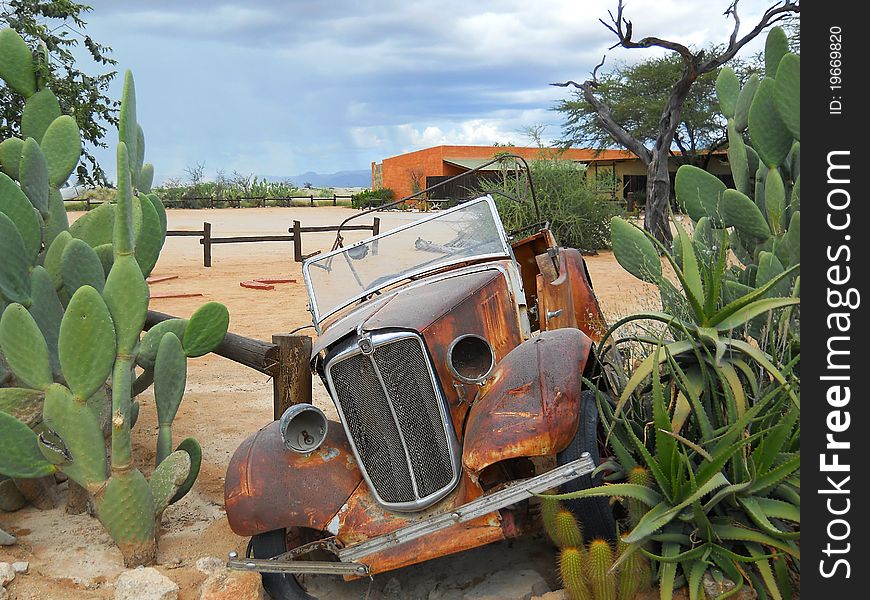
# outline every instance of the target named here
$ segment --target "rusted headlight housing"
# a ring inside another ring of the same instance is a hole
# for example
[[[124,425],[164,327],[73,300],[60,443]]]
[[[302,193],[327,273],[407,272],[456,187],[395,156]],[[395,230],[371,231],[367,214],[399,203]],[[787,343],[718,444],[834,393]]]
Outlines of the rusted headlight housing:
[[[458,337],[452,341],[448,349],[448,364],[451,371],[456,378],[464,383],[479,384],[483,383],[495,365],[495,356],[491,346],[487,340],[480,336],[472,334],[466,334]]]
[[[310,404],[298,404],[290,407],[284,412],[279,421],[279,430],[283,440],[285,448],[301,454],[308,454],[314,451],[321,445],[325,438],[328,430],[328,422],[324,413],[318,408]]]

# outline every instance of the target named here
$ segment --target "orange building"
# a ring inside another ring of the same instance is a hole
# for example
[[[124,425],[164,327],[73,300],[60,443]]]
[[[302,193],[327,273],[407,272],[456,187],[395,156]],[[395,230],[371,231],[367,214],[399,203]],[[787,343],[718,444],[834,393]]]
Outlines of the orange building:
[[[402,198],[451,176],[459,175],[488,161],[501,152],[509,152],[530,160],[551,156],[558,152],[558,158],[584,164],[590,173],[595,175],[594,181],[610,181],[612,197],[622,199],[629,192],[640,192],[645,190],[647,169],[636,155],[626,150],[608,149],[599,152],[593,149],[579,148],[570,148],[562,152],[534,147],[492,146],[462,146],[440,145],[384,159],[382,163],[372,162],[372,189],[388,188],[393,190],[397,198]],[[716,153],[707,169],[716,175],[731,176],[725,151]],[[675,172],[678,165],[674,163],[671,170]],[[495,165],[491,168],[496,171],[499,166]]]

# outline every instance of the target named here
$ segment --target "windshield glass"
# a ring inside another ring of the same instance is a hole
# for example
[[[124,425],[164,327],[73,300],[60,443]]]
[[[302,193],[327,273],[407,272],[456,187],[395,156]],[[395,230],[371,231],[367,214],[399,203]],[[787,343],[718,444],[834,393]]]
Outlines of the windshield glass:
[[[491,196],[486,196],[344,248],[307,260],[303,266],[303,274],[308,288],[310,308],[316,322],[374,291],[406,278],[468,260],[492,257],[509,257],[511,253]]]

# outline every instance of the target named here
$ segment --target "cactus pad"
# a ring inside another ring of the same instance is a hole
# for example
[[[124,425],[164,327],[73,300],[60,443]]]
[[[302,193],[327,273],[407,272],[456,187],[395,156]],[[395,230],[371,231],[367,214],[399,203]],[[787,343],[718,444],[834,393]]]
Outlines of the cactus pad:
[[[767,167],[777,167],[782,164],[791,149],[793,138],[782,121],[775,106],[774,93],[775,83],[772,78],[766,77],[760,83],[750,107],[748,120],[750,137],[760,158]]]
[[[29,479],[50,475],[56,471],[56,467],[44,459],[38,447],[36,434],[25,424],[7,413],[0,411],[0,439],[3,439],[3,451],[0,455],[0,474],[15,478]]]
[[[166,333],[171,332],[179,339],[183,339],[186,326],[189,321],[182,319],[170,319],[156,324],[146,333],[142,339],[137,357],[137,364],[147,370],[153,370],[157,353],[161,339]]]
[[[177,502],[183,498],[192,488],[199,473],[202,460],[202,450],[200,445],[196,439],[192,438],[186,438],[177,446],[176,451],[184,451],[189,455],[191,463],[190,470],[186,479],[179,487],[176,493],[171,500],[170,504]]]
[[[92,247],[112,243],[112,238],[115,215],[115,207],[108,203],[104,203],[79,218],[69,227],[69,231],[72,236],[82,240]]]
[[[23,388],[7,387],[0,387],[0,411],[8,414],[14,417],[32,429],[42,421],[42,408],[44,395],[41,391]]]
[[[36,322],[47,344],[52,372],[60,374],[60,366],[58,356],[58,340],[60,329],[60,324],[65,310],[59,299],[50,276],[42,266],[35,266],[31,275],[31,291],[32,301],[29,311]]]
[[[59,290],[63,286],[62,257],[66,246],[72,238],[68,231],[63,231],[58,234],[48,247],[44,260],[44,267],[51,279],[56,290]]]
[[[764,197],[764,203],[767,214],[767,218],[771,231],[774,235],[778,235],[783,232],[786,203],[784,183],[778,168],[770,168],[765,182]]]
[[[800,57],[790,53],[783,57],[777,72],[774,90],[775,105],[779,115],[791,134],[796,140],[800,140]]]
[[[189,454],[181,449],[170,454],[155,468],[149,483],[154,501],[155,516],[159,518],[190,473],[191,467],[191,462]]]
[[[68,115],[62,115],[53,121],[46,130],[40,144],[46,159],[50,185],[55,188],[62,186],[78,164],[82,149],[80,132],[74,119]]]
[[[46,342],[33,317],[22,305],[15,303],[8,306],[0,318],[0,347],[10,368],[22,384],[33,389],[44,390],[53,382]]]
[[[726,225],[735,227],[742,235],[761,240],[767,240],[771,234],[768,224],[757,205],[747,196],[736,190],[729,189],[723,194],[722,209]]]
[[[99,292],[103,291],[105,284],[105,277],[101,261],[92,247],[80,239],[72,239],[66,245],[63,252],[61,263],[61,269],[64,286],[69,294],[73,294],[78,289],[83,286],[91,286]]]
[[[68,218],[62,197],[58,189],[52,188],[49,193],[49,214],[44,231],[44,242],[46,246],[50,245],[57,235],[64,231],[68,230],[69,226]]]
[[[182,340],[185,353],[188,357],[199,357],[215,349],[225,338],[229,324],[229,314],[225,306],[216,302],[208,302],[196,310],[187,323]]]
[[[744,132],[748,125],[748,117],[749,111],[754,95],[757,90],[760,80],[756,74],[753,74],[746,82],[740,92],[737,102],[734,121],[735,127],[738,132]]]
[[[84,401],[77,400],[67,388],[59,384],[52,384],[46,392],[44,403],[44,421],[59,436],[71,457],[71,464],[64,466],[63,470],[72,480],[86,488],[92,490],[107,479],[107,462],[104,437],[99,417]]]
[[[35,208],[43,215],[47,215],[49,207],[49,189],[47,165],[43,154],[39,146],[33,138],[28,138],[23,146],[19,172],[19,179],[22,190]]]
[[[57,98],[53,92],[46,88],[35,93],[27,99],[21,118],[21,134],[23,138],[33,138],[37,143],[42,140],[47,129],[54,120],[62,115],[61,108]]]
[[[12,137],[0,142],[0,171],[6,174],[13,179],[18,179],[19,175],[20,160],[23,147],[24,141],[18,138]]]
[[[110,375],[115,359],[115,332],[111,317],[104,301],[96,289],[89,286],[82,286],[73,294],[64,314],[61,324],[58,351],[63,375],[72,392],[80,399],[87,399],[94,395],[104,384]]]
[[[622,267],[637,278],[650,283],[657,283],[661,280],[662,274],[660,258],[654,246],[643,231],[621,218],[615,216],[611,221],[611,235],[614,254]]]
[[[120,549],[124,557],[125,566],[131,567],[153,562],[156,554],[154,504],[148,482],[138,470],[133,469],[113,475],[105,489],[95,496],[98,517]]]
[[[30,298],[29,262],[27,258],[24,242],[13,222],[4,214],[0,212],[0,255],[3,259],[0,263],[0,296],[9,301],[29,304]]]
[[[136,238],[135,255],[143,274],[147,277],[151,272],[157,261],[165,239],[165,232],[162,228],[158,213],[148,196],[139,196],[142,215],[142,223]]]
[[[740,90],[740,83],[734,70],[729,67],[725,66],[720,71],[715,84],[720,107],[722,114],[728,119],[734,118],[737,102]]]
[[[778,67],[782,59],[789,51],[788,38],[785,32],[782,28],[777,26],[771,29],[766,38],[764,55],[765,61],[765,75],[772,78],[776,76],[778,72]]]
[[[137,180],[135,186],[142,194],[150,194],[154,175],[154,169],[153,164],[149,163],[143,164],[143,165]]]
[[[18,33],[9,27],[0,31],[0,77],[15,91],[25,97],[31,96],[36,90],[36,81],[32,53],[30,49]]]
[[[118,354],[132,354],[145,322],[149,296],[148,286],[134,257],[129,254],[118,255],[116,246],[116,258],[105,284],[103,295],[115,325]]]
[[[159,429],[158,436],[156,461],[158,465],[170,453],[172,445],[171,426],[183,396],[186,382],[186,359],[180,340],[172,333],[166,333],[160,342],[155,362],[154,373],[154,395],[157,408]]]
[[[24,257],[31,263],[40,250],[42,241],[41,223],[32,203],[18,185],[10,178],[6,174],[0,173],[0,212],[6,215],[15,225],[24,244],[25,253]],[[0,254],[6,259],[6,254]]]

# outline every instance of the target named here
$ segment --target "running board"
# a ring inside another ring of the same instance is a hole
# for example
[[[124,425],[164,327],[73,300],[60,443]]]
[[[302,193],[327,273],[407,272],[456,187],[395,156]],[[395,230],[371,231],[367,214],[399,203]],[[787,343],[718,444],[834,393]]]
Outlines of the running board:
[[[299,560],[259,559],[240,559],[235,551],[230,553],[227,566],[232,569],[272,573],[352,575],[360,576],[368,573],[368,566],[357,561],[363,557],[383,551],[447,528],[482,516],[509,506],[593,472],[595,465],[589,453],[583,453],[579,459],[535,477],[510,483],[503,489],[456,508],[452,512],[436,515],[404,527],[385,535],[336,551],[340,562],[323,562]]]
[[[506,507],[590,473],[595,469],[595,465],[589,453],[584,453],[580,458],[536,477],[514,482],[494,493],[480,498],[456,508],[450,512],[437,515],[404,527],[385,535],[339,550],[338,555],[341,561],[353,563],[364,557],[425,536],[459,523],[468,521]]]

